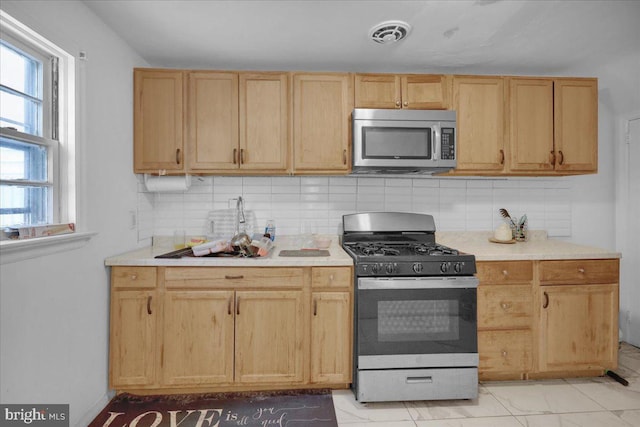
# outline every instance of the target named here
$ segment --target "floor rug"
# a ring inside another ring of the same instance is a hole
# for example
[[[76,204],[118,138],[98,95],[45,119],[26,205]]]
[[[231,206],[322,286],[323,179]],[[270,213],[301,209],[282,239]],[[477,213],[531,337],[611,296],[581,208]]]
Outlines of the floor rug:
[[[125,393],[115,396],[88,427],[222,427],[239,426],[280,427],[338,427],[330,389],[287,391],[203,394],[148,396],[138,396]]]

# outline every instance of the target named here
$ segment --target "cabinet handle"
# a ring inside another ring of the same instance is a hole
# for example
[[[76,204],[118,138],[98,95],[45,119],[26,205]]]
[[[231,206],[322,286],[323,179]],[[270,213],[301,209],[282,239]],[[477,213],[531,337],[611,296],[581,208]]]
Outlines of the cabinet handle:
[[[240,297],[238,297],[236,301],[236,315],[240,315]]]
[[[182,149],[178,148],[176,150],[176,162],[178,165],[181,164],[181,150]]]
[[[242,275],[232,276],[230,275],[225,275],[225,279],[242,279],[245,277]]]
[[[147,311],[148,315],[151,315],[152,313],[151,305],[152,297],[153,296],[148,296],[147,301]]]
[[[504,151],[503,149],[498,150],[500,151],[500,164],[503,165],[504,165],[505,160],[505,156]]]
[[[240,149],[240,164],[244,164],[245,163],[245,159],[244,154],[245,150],[244,149]]]
[[[563,165],[564,160],[564,156],[562,151],[560,151],[562,150],[558,151],[559,156],[560,156],[558,164],[561,165]]]
[[[587,271],[584,268],[580,267],[579,269],[578,267],[578,272],[581,274],[583,274]]]
[[[555,165],[556,160],[556,156],[554,151],[550,151],[550,163],[551,165]]]
[[[314,299],[313,312],[313,316],[317,316],[317,299]]]
[[[346,165],[347,163],[347,151],[345,148],[343,151],[343,164]]]
[[[543,308],[547,308],[549,304],[549,297],[547,292],[544,292],[543,294],[545,299],[543,304]]]
[[[233,155],[232,153],[233,159],[233,164],[237,164],[237,150],[235,147],[233,150]]]
[[[229,298],[228,303],[228,315],[231,315],[232,313],[232,298]]]
[[[397,100],[395,104],[397,108],[401,107],[401,101],[399,100]]]

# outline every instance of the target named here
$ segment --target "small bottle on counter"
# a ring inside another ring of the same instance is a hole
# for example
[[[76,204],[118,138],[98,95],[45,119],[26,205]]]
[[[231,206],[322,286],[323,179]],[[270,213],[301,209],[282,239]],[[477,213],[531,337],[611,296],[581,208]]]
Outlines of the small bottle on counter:
[[[265,235],[268,235],[271,240],[271,241],[275,241],[275,236],[276,230],[275,221],[273,220],[268,220],[266,224],[265,231]]]

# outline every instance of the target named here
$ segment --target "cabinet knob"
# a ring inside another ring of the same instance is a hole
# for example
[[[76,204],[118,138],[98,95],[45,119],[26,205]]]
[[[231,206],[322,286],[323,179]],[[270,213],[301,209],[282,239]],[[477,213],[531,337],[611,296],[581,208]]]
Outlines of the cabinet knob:
[[[401,101],[397,100],[395,104],[397,108],[398,107],[401,107]]]
[[[502,273],[504,276],[508,276],[508,272],[507,270],[503,270]]]
[[[137,274],[135,274],[135,273],[131,275],[131,280],[137,280],[138,277]]]
[[[334,282],[335,280],[334,274],[330,274],[329,276],[329,280],[330,282]]]
[[[506,350],[502,350],[502,351],[501,353],[503,357],[507,357],[508,353]]]
[[[587,271],[584,268],[580,267],[579,269],[578,267],[578,272],[581,274],[583,274]]]
[[[403,105],[404,107],[408,107],[408,102],[406,101],[404,101]]]
[[[510,308],[511,306],[511,304],[507,303],[502,303],[501,306],[503,310],[506,310]]]

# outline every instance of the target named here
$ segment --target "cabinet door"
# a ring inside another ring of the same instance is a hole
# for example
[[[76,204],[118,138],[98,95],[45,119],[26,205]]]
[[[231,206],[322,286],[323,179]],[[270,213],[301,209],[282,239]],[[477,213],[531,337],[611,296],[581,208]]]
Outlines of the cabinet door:
[[[402,107],[400,77],[392,74],[357,74],[355,77],[355,107],[358,108],[398,109]]]
[[[192,385],[233,383],[234,309],[234,291],[166,291],[164,299],[164,325],[162,380],[163,385]]]
[[[505,169],[504,112],[505,95],[503,79],[498,77],[487,77],[453,76],[453,88],[454,108],[457,112],[457,124],[458,142],[457,153],[458,157],[456,171],[487,171],[500,172]]]
[[[402,108],[409,109],[445,109],[449,108],[450,100],[450,87],[448,83],[448,79],[442,75],[407,75],[401,77]]]
[[[236,296],[236,333],[235,356],[235,383],[294,383],[303,381],[303,338],[304,328],[302,291],[237,291]]]
[[[188,124],[189,170],[196,172],[223,170],[233,170],[239,168],[238,75],[234,73],[212,72],[189,72],[188,77]]]
[[[344,172],[350,169],[350,153],[349,146],[351,123],[350,118],[353,107],[353,88],[351,76],[347,74],[296,74],[293,78],[294,93],[293,110],[293,148],[294,168],[295,172],[313,171],[334,172]]]
[[[542,171],[554,169],[555,159],[553,133],[553,80],[547,79],[511,78],[510,82],[509,101],[510,111],[510,169],[518,171]]]
[[[146,386],[153,385],[156,381],[156,357],[157,347],[156,343],[157,323],[157,291],[139,290],[127,290],[125,291],[113,291],[111,305],[110,358],[110,388],[116,388],[130,386]]]
[[[557,154],[556,169],[562,171],[597,172],[598,131],[598,104],[597,79],[556,79],[554,85],[555,135],[556,156]]]
[[[604,285],[563,285],[543,286],[539,289],[541,298],[539,358],[541,371],[612,369],[617,368],[618,308],[618,284],[606,284]]]
[[[258,170],[286,171],[288,162],[288,116],[289,112],[288,93],[288,74],[239,74],[240,94],[240,156],[239,160],[241,169]]]
[[[184,171],[183,110],[183,72],[172,70],[149,70],[135,69],[134,74],[134,173],[167,171],[176,172]]]
[[[315,292],[312,296],[311,351],[311,382],[316,383],[351,383],[351,337],[352,333],[351,304],[349,292]]]

